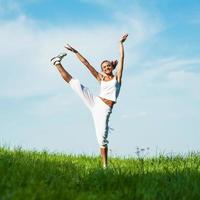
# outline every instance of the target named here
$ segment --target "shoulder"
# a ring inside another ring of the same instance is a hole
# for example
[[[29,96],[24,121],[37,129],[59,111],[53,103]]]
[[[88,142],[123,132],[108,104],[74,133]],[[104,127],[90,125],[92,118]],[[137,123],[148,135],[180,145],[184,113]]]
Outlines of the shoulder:
[[[104,78],[103,74],[102,74],[98,72],[96,79],[99,81],[102,81]]]

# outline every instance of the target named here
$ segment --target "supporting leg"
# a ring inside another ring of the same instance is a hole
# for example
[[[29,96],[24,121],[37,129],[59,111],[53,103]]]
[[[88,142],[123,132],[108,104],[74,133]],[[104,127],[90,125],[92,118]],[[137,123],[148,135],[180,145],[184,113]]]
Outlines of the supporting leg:
[[[108,163],[107,159],[108,155],[108,148],[106,147],[102,147],[100,148],[102,161],[103,167],[103,168],[107,168]]]
[[[56,66],[56,67],[65,81],[68,83],[69,83],[72,78],[72,77],[63,67],[60,63],[54,65]]]

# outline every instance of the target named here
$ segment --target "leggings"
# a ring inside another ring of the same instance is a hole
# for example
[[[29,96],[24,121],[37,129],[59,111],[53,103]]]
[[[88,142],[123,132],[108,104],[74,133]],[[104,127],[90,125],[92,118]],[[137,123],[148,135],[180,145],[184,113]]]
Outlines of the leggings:
[[[91,111],[94,122],[95,129],[98,143],[100,147],[107,147],[108,143],[108,134],[109,128],[108,124],[110,116],[110,115],[112,112],[112,108],[103,102],[98,96],[94,96],[89,89],[81,84],[78,79],[76,79],[72,78],[69,83],[72,89],[78,94],[85,104],[89,109]]]

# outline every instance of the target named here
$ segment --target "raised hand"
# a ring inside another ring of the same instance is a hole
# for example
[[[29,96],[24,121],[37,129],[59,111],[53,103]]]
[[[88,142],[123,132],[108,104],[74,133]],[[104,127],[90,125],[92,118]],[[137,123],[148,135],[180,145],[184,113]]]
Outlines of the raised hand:
[[[79,52],[68,44],[64,47],[66,48],[70,51],[74,53],[78,53]]]
[[[125,42],[128,36],[128,34],[125,34],[125,36],[124,34],[120,40],[121,43]]]

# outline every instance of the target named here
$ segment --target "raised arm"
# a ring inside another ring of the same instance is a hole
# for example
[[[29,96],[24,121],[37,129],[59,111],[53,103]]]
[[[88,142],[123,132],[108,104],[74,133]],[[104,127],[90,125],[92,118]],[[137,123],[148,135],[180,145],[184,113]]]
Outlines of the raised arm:
[[[124,60],[124,47],[123,43],[124,43],[128,36],[128,34],[124,34],[126,35],[123,35],[120,41],[120,54],[119,65],[117,71],[117,78],[118,82],[121,82],[123,72]]]
[[[70,51],[76,54],[77,58],[84,64],[94,77],[99,81],[100,81],[101,77],[100,78],[101,74],[97,71],[96,70],[89,62],[88,62],[86,58],[85,58],[75,49],[68,44],[66,44],[68,45],[64,47],[66,48]]]

